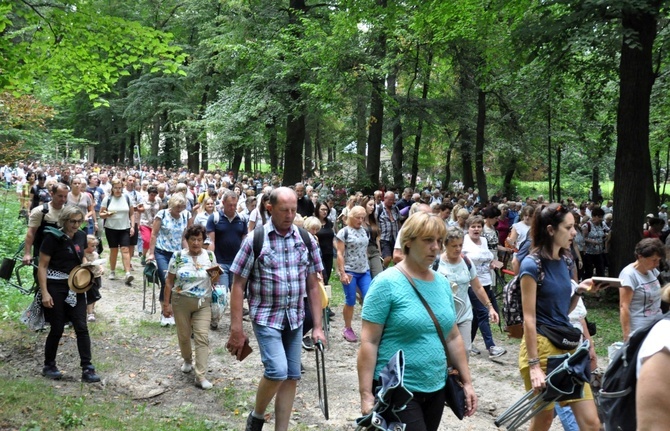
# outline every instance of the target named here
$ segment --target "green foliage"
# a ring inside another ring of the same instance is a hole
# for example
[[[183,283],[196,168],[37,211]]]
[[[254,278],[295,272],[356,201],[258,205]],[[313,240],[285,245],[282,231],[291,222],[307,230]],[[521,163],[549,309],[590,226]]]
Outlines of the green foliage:
[[[111,91],[114,84],[131,70],[148,67],[153,71],[169,74],[180,73],[180,65],[186,57],[180,48],[171,44],[172,35],[142,25],[138,22],[103,13],[96,2],[79,1],[71,2],[56,1],[48,4],[30,6],[26,3],[18,3],[0,10],[2,24],[5,28],[1,41],[5,56],[5,71],[0,76],[0,89],[6,88],[28,93],[43,84],[51,89],[54,100],[66,100],[83,91],[97,104],[105,103],[97,97]]]

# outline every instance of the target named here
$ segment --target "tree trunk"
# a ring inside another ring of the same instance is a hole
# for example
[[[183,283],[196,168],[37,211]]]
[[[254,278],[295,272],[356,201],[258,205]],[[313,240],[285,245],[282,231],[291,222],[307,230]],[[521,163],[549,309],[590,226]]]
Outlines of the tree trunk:
[[[484,170],[484,156],[485,136],[486,114],[486,93],[480,89],[478,91],[478,110],[476,131],[475,154],[475,166],[477,181],[477,185],[479,192],[480,201],[484,204],[488,201],[488,194],[487,189],[486,174]]]
[[[380,162],[384,115],[384,104],[383,100],[384,82],[383,72],[380,70],[373,71],[370,107],[370,115],[368,135],[368,146],[366,171],[368,175],[368,184],[363,191],[367,194],[372,194],[376,188],[380,187]],[[377,63],[376,67],[381,68],[386,54],[386,36],[382,28],[383,24],[380,20],[376,35],[373,40],[372,52],[371,53],[372,61]],[[384,16],[387,4],[387,0],[375,0],[378,7],[379,16]]]
[[[249,174],[253,173],[252,160],[252,151],[251,147],[246,147],[244,153],[245,168],[245,172],[249,173]]]
[[[287,186],[295,184],[302,181],[303,165],[303,145],[305,137],[305,117],[301,114],[296,116],[292,112],[287,116],[286,139],[286,144],[284,160],[289,162],[285,164],[283,179],[283,185]],[[297,100],[300,96],[297,91],[291,91],[291,94],[297,93],[291,97]]]
[[[287,117],[286,144],[284,156],[284,160],[289,162],[284,165],[283,185],[292,185],[301,181],[303,172],[303,150],[305,138],[305,116],[303,108],[301,106],[302,94],[299,88],[301,77],[297,72],[289,79],[289,94],[291,101],[290,112]],[[289,20],[293,35],[297,38],[302,38],[302,34],[300,18],[306,10],[305,0],[289,0]]]
[[[150,158],[152,168],[157,168],[159,164],[158,157],[160,138],[161,126],[160,115],[154,115],[153,120],[152,126],[151,143],[151,156]]]
[[[232,170],[235,178],[238,178],[238,172],[239,174],[241,164],[245,149],[242,145],[238,143],[235,148],[232,162],[228,170]]]
[[[551,106],[548,106],[547,113],[547,146],[548,168],[547,170],[548,174],[549,196],[548,195],[549,202],[554,202],[554,195],[552,185],[552,144],[551,113]],[[557,174],[558,176],[558,169]]]
[[[602,196],[600,196],[599,170],[599,166],[594,166],[592,172],[592,185],[591,187],[592,201],[598,204],[602,203]]]
[[[554,186],[554,197],[556,202],[561,202],[561,153],[562,145],[558,144],[556,148],[556,176]]]
[[[312,142],[310,133],[309,133],[306,128],[305,132],[304,145],[304,169],[308,177],[310,177],[313,175],[314,167],[312,155],[313,150],[312,149]]]
[[[517,160],[513,157],[507,162],[503,180],[503,194],[512,200],[516,199],[516,196],[512,196],[513,192],[511,183],[515,173],[517,165]]]
[[[387,75],[387,93],[392,104],[390,111],[391,115],[392,133],[393,139],[391,160],[393,171],[393,185],[400,190],[403,186],[403,169],[402,165],[403,153],[403,141],[402,130],[401,113],[398,105],[399,101],[397,97],[397,67],[394,67],[392,72]]]
[[[356,134],[356,176],[358,184],[363,184],[366,177],[366,158],[367,136],[368,119],[367,116],[367,99],[364,91],[367,87],[364,76],[360,76],[357,83],[356,108],[355,114]]]
[[[628,35],[622,42],[620,66],[620,93],[617,116],[617,148],[615,162],[614,185],[614,218],[616,226],[612,233],[610,274],[616,276],[624,266],[634,260],[634,247],[642,236],[642,228],[645,212],[656,207],[653,197],[653,181],[649,145],[649,125],[650,97],[654,80],[652,51],[656,32],[659,1],[653,1],[643,10],[624,9],[622,19],[624,34]]]
[[[278,172],[279,164],[278,158],[277,137],[277,132],[275,118],[273,117],[271,121],[266,123],[266,129],[268,137],[268,149],[270,165],[270,170],[273,172]]]

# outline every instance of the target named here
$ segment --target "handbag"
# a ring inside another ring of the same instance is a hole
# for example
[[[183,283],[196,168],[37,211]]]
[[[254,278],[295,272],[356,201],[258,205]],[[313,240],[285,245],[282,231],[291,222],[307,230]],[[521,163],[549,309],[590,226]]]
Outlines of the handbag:
[[[460,421],[465,417],[466,404],[465,395],[463,384],[457,370],[450,367],[447,371],[447,375],[445,383],[445,402]],[[432,310],[427,302],[418,290],[415,284],[409,275],[403,269],[396,267],[407,279],[421,301],[433,321],[444,349],[446,359],[448,364],[448,352],[445,338],[442,330]]]
[[[581,342],[582,334],[580,330],[572,326],[559,326],[539,325],[543,335],[556,347],[563,350],[573,350],[578,347]]]
[[[33,300],[20,317],[20,321],[25,324],[30,330],[37,331],[43,330],[45,326],[45,319],[44,310],[42,304],[42,297],[41,292],[39,289],[35,294]]]

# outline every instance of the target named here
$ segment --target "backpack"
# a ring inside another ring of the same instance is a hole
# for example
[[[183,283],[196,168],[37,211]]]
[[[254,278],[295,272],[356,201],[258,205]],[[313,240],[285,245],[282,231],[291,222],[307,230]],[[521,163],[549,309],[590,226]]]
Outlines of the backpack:
[[[472,268],[472,264],[469,258],[463,254],[461,254],[461,257],[465,262],[469,272]],[[437,256],[432,265],[432,269],[436,272],[439,266],[440,256]]]
[[[46,227],[53,227],[57,229],[58,227],[57,223],[49,222],[45,221],[45,217],[49,210],[49,202],[43,204],[41,209],[42,217],[40,224],[35,233],[33,241],[33,256],[38,256],[41,245],[44,239],[44,231]]]
[[[670,319],[670,312],[657,317],[646,327],[633,332],[627,342],[616,352],[603,377],[599,400],[599,409],[603,419],[603,423],[605,431],[622,430],[636,430],[636,394],[637,372],[637,360],[640,349],[649,332],[655,324],[664,319]]]
[[[523,313],[521,293],[521,279],[520,274],[516,274],[503,288],[503,303],[502,316],[505,322],[505,330],[511,338],[521,338],[523,335],[522,325],[519,332],[518,326],[523,324]],[[539,255],[532,253],[528,255],[535,263],[537,267],[538,275],[537,288],[540,289],[544,278],[544,273]]]
[[[254,233],[252,246],[253,250],[253,259],[252,268],[259,256],[263,246],[264,242],[265,233],[263,225],[254,227]],[[309,258],[313,260],[312,250],[313,244],[308,232],[304,229],[300,227],[297,227],[303,242],[307,248],[308,252]],[[247,288],[249,287],[249,283],[252,277],[251,278],[252,271],[247,282]]]
[[[670,234],[670,229],[669,229],[662,232],[660,238],[659,238],[663,243],[665,246],[667,238]]]

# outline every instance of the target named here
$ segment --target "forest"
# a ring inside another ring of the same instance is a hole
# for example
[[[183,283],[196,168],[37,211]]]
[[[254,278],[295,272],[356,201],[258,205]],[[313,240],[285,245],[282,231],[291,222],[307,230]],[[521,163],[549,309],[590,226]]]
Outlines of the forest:
[[[550,200],[557,200],[613,179],[617,233],[612,244],[626,262],[640,236],[644,213],[654,212],[664,197],[670,162],[668,139],[668,28],[667,3],[659,0],[517,0],[396,1],[392,0],[136,0],[14,0],[0,4],[0,158],[3,163],[31,157],[54,161],[87,159],[96,163],[127,165],[140,161],[151,166],[177,167],[184,165],[193,171],[221,167],[238,172],[266,170],[282,174],[284,184],[293,184],[305,176],[325,176],[360,189],[415,186],[419,177],[448,184],[455,179],[478,189],[483,201],[500,189],[510,194],[516,178],[548,181]]]

